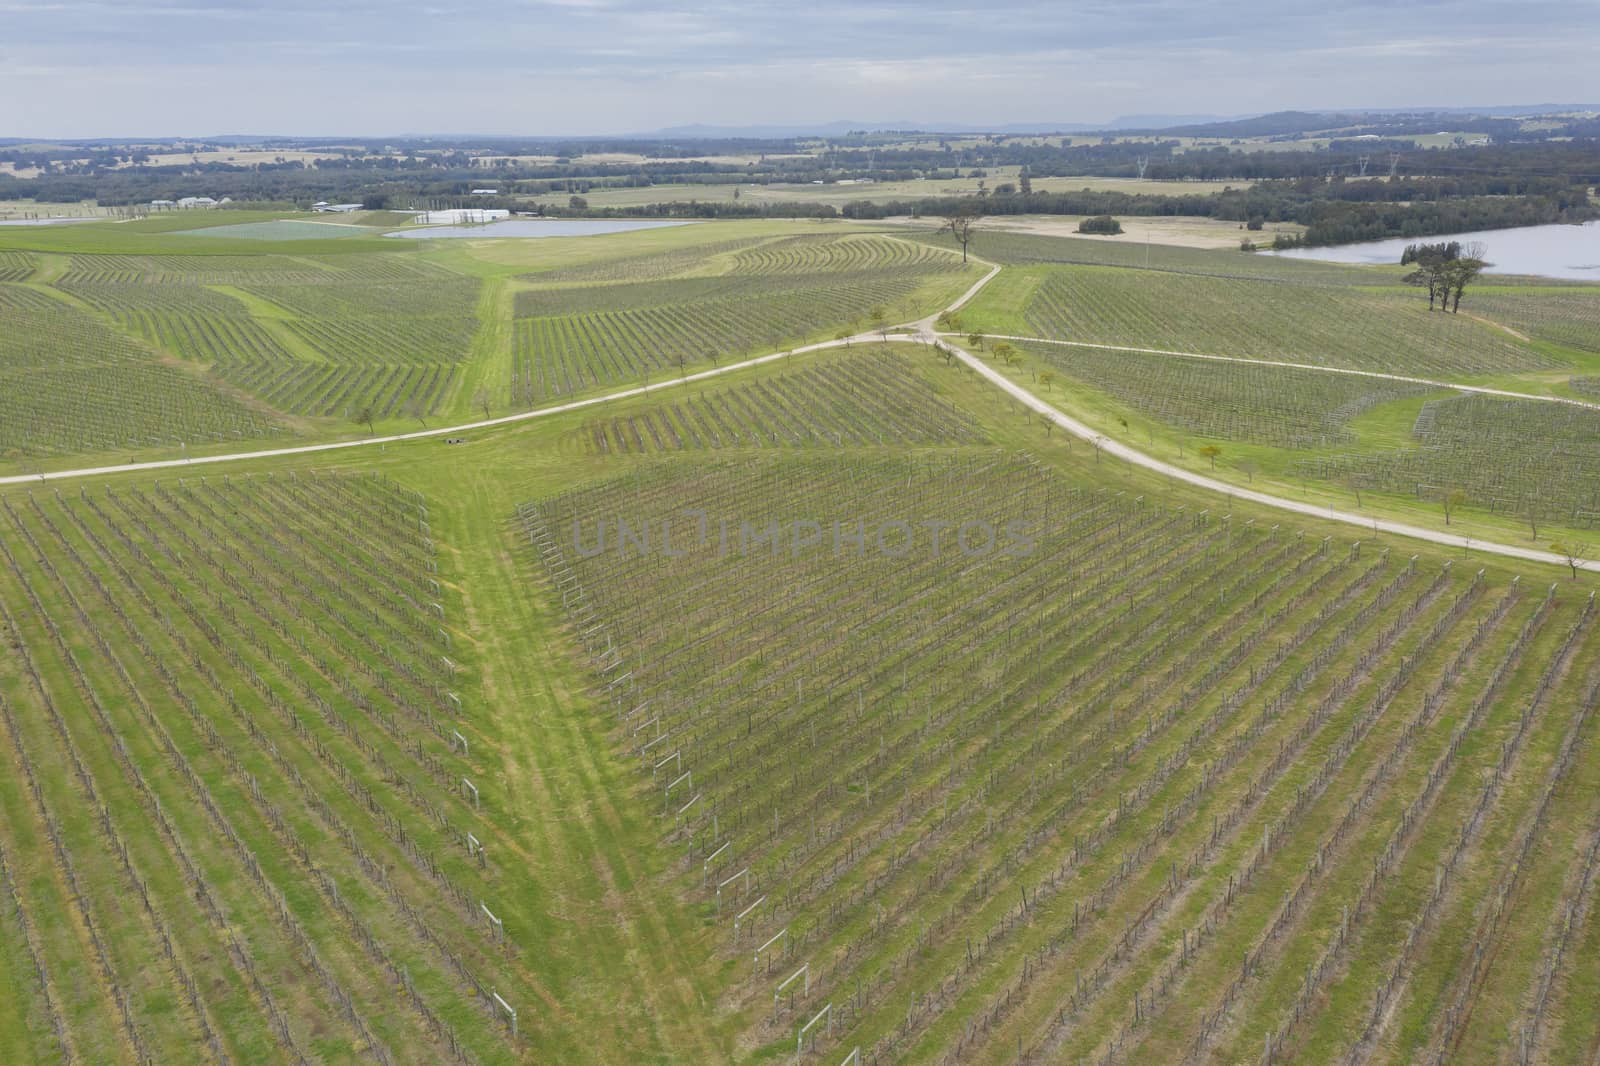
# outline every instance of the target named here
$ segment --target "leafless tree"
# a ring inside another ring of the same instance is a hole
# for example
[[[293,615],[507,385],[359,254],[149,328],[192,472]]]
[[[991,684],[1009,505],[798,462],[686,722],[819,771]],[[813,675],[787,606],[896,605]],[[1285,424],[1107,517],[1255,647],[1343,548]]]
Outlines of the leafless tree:
[[[963,207],[953,214],[945,217],[941,230],[950,232],[956,241],[961,244],[963,255],[963,264],[968,262],[968,246],[975,226],[981,217],[981,213],[971,207]]]
[[[1587,562],[1587,558],[1590,553],[1589,546],[1578,542],[1564,542],[1550,544],[1550,550],[1562,556],[1571,571],[1572,577],[1575,581],[1579,567]]]

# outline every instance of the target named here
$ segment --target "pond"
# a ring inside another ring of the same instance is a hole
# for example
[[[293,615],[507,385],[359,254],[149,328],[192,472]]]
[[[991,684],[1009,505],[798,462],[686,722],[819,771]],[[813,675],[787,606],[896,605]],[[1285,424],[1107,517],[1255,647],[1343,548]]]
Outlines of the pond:
[[[1533,275],[1600,282],[1600,221],[1579,225],[1555,224],[1414,238],[1398,238],[1354,244],[1283,250],[1274,254],[1288,257],[1357,264],[1398,264],[1406,246],[1413,243],[1449,241],[1482,242],[1487,249],[1486,258],[1491,262],[1485,273]]]
[[[419,239],[451,238],[541,238],[597,235],[687,225],[690,221],[670,221],[573,219],[561,220],[516,219],[484,224],[435,226],[389,233],[384,236]]]

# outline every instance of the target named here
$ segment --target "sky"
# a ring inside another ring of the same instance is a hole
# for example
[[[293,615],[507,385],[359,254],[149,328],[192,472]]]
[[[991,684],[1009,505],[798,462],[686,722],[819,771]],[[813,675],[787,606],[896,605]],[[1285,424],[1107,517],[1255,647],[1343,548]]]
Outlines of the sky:
[[[1104,122],[1126,114],[1241,114],[1298,109],[1594,102],[1600,92],[1600,0],[1416,0],[1206,0],[741,0],[672,5],[647,0],[96,0],[0,0],[0,136],[52,137],[456,133],[551,135],[642,132],[677,125],[804,125],[838,120],[977,125]]]

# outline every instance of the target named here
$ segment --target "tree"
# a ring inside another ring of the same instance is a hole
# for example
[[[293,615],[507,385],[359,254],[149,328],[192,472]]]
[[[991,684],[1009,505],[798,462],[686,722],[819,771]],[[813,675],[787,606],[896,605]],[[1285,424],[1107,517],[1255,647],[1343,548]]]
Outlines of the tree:
[[[976,349],[982,350],[984,340],[984,336],[980,333],[974,332],[969,334],[967,339],[970,346]]]
[[[569,208],[573,210],[585,210],[588,206],[587,200],[583,197],[578,195],[574,195],[569,198]]]
[[[1077,228],[1077,232],[1086,234],[1109,235],[1119,235],[1123,233],[1123,229],[1119,221],[1109,215],[1099,215],[1082,219]]]
[[[1235,464],[1236,468],[1242,472],[1246,473],[1248,482],[1253,484],[1253,475],[1257,468],[1257,464],[1252,460],[1241,460]]]
[[[1220,446],[1213,444],[1208,444],[1198,449],[1198,453],[1209,460],[1211,469],[1214,470],[1217,458],[1221,456],[1223,450]]]
[[[1361,478],[1358,474],[1352,473],[1341,478],[1341,483],[1355,495],[1357,508],[1362,509],[1362,482]]]
[[[982,215],[974,208],[965,205],[952,214],[945,217],[940,231],[948,231],[961,246],[963,255],[963,265],[968,262],[968,247],[974,227]]]
[[[366,425],[370,436],[375,434],[374,421],[374,410],[369,404],[359,409],[354,419],[357,423]]]
[[[1575,542],[1551,543],[1550,550],[1555,553],[1562,556],[1571,571],[1572,577],[1575,581],[1579,567],[1587,562],[1587,557],[1590,553],[1587,545]]]
[[[1032,195],[1033,191],[1031,174],[1028,167],[1024,164],[1019,173],[1019,186],[1021,195],[1025,197]]]
[[[999,342],[993,349],[995,356],[1007,365],[1011,364],[1016,356],[1015,349],[1009,342]]]
[[[426,403],[419,397],[414,397],[406,405],[406,413],[416,419],[423,429],[427,429],[426,416]]]
[[[1441,500],[1443,508],[1446,526],[1450,524],[1453,512],[1466,500],[1466,492],[1459,488],[1453,488],[1445,492]]]
[[[1489,264],[1482,257],[1483,245],[1475,242],[1466,247],[1464,254],[1446,263],[1442,276],[1441,310],[1445,309],[1443,300],[1450,299],[1450,313],[1458,313],[1460,300],[1466,286],[1475,280]]]
[[[1465,287],[1477,278],[1488,264],[1484,258],[1485,246],[1478,241],[1465,245],[1452,241],[1409,245],[1402,255],[1402,265],[1415,263],[1418,268],[1402,279],[1405,283],[1428,288],[1431,311],[1437,301],[1440,310],[1456,313]]]
[[[1431,257],[1425,260],[1417,259],[1417,269],[1401,278],[1403,282],[1410,285],[1427,288],[1429,297],[1429,311],[1434,310],[1435,301],[1448,296],[1448,289],[1445,284],[1446,260]]]
[[[485,421],[490,418],[490,406],[491,400],[489,392],[486,388],[479,388],[475,393],[473,399],[474,404],[482,409]]]
[[[1053,376],[1051,372],[1045,371],[1040,374],[1039,379],[1040,382],[1048,392],[1051,389],[1053,384]]]
[[[379,193],[371,193],[363,196],[362,201],[362,209],[370,211],[380,211],[387,209],[389,198],[387,194]]]

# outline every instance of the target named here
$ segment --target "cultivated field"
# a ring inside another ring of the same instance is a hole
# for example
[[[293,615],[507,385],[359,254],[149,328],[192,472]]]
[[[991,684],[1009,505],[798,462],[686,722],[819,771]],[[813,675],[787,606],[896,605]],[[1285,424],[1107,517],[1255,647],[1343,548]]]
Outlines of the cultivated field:
[[[121,327],[182,358],[210,366],[217,375],[286,413],[350,418],[369,407],[377,417],[437,412],[448,397],[450,383],[467,357],[476,327],[477,281],[396,255],[309,258],[274,256],[77,256],[54,285],[110,316]]]
[[[274,420],[186,369],[158,362],[149,348],[114,331],[79,306],[20,284],[0,284],[0,312],[6,324],[0,331],[0,455],[11,462],[27,462],[52,455],[258,439],[277,432]]]
[[[1270,359],[1407,374],[1461,377],[1489,372],[1541,369],[1555,365],[1548,357],[1485,323],[1457,315],[1430,314],[1410,293],[1394,290],[1373,291],[1349,286],[1313,286],[1150,271],[1062,267],[1042,271],[1023,314],[1032,335],[1056,339]]]
[[[490,989],[521,1005],[534,999],[521,958],[529,946],[486,917],[516,860],[470,788],[485,766],[470,753],[475,731],[452,688],[450,624],[424,502],[389,482],[369,477],[291,477],[194,480],[0,499],[4,639],[13,653],[0,670],[0,712],[5,724],[4,857],[14,1014],[37,1036],[36,1055],[74,1061],[189,1061],[197,1054],[240,1061],[511,1061],[518,1048]]]
[[[802,369],[784,372],[745,385],[686,389],[683,396],[637,411],[589,421],[577,435],[583,448],[600,455],[729,448],[861,447],[910,447],[975,443],[983,439],[982,431],[967,413],[931,388],[910,360],[886,346],[874,352],[810,361]]]
[[[1417,448],[1304,460],[1295,469],[1313,478],[1354,477],[1376,489],[1436,498],[1451,492],[1461,492],[1465,501],[1494,512],[1540,521],[1590,529],[1600,520],[1600,410],[1481,396],[1456,396],[1424,404],[1410,432]]]
[[[912,317],[925,285],[961,270],[959,259],[926,246],[881,236],[834,236],[828,235],[719,246],[715,267],[690,252],[673,259],[689,276],[660,277],[655,266],[640,263],[636,281],[631,260],[579,272],[586,282],[607,278],[607,284],[550,284],[562,275],[534,274],[523,279],[539,285],[516,293],[512,404],[528,407],[595,387],[642,381],[719,361],[732,361],[841,331],[851,333]]]
[[[1453,316],[1431,314],[1397,271],[980,230],[965,269],[945,238],[835,224],[711,223],[602,238],[417,242],[181,236],[160,220],[0,240],[0,448],[18,481],[0,495],[0,1063],[333,1062],[1587,1063],[1600,1045],[1593,960],[1600,955],[1600,626],[1591,573],[1412,541],[1262,506],[1123,462],[1024,409],[960,360],[889,327],[935,314],[1000,262],[1003,269],[940,329],[1014,380],[1114,440],[1299,501],[1361,491],[1372,513],[1459,531],[1542,547],[1600,518],[1596,411],[1316,370],[1348,366],[1581,394],[1600,367],[1582,341],[1586,288],[1497,282]],[[89,463],[360,437],[427,426],[439,436],[42,482],[32,475]],[[729,370],[734,360],[844,333],[866,337]],[[1306,370],[1138,352],[1138,347],[1307,362]],[[1110,349],[998,339],[1000,332],[1113,345]]]
[[[1590,1032],[1590,1009],[1564,998],[1582,964],[1557,948],[1577,934],[1565,897],[1586,908],[1600,813],[1589,780],[1600,664],[1587,597],[1195,511],[1065,481],[1022,455],[982,453],[922,461],[859,458],[660,467],[528,504],[520,512],[551,597],[560,597],[620,739],[636,760],[687,899],[715,922],[731,978],[723,1008],[744,1011],[747,1055],[807,1051],[828,1062],[857,1046],[870,1061],[1014,1061],[1016,1056],[1095,1061],[1236,1061],[1270,1047],[1284,1061],[1334,1061],[1346,1054],[1415,1062],[1496,1041],[1509,1025],[1552,1050],[1569,1021]],[[925,520],[1029,530],[1030,543],[947,539],[934,553]]]
[[[1120,350],[1032,344],[1025,349],[1052,369],[1066,391],[1083,384],[1102,391],[1148,417],[1197,436],[1292,449],[1326,448],[1355,442],[1349,423],[1380,404],[1437,391],[1407,383],[1281,367],[1178,358]],[[1055,381],[1047,379],[1044,391],[1047,397],[1054,392]]]

